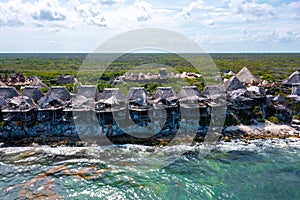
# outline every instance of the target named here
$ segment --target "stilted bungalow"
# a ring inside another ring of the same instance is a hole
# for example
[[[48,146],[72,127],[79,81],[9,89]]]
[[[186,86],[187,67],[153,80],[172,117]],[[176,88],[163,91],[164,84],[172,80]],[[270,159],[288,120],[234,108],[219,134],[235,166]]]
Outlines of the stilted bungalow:
[[[214,115],[221,115],[225,114],[224,107],[226,107],[226,95],[225,91],[224,84],[222,85],[212,85],[206,86],[202,92],[202,97],[203,95],[206,99],[207,97],[209,113],[212,114],[212,110]]]
[[[241,69],[236,75],[236,76],[240,81],[241,82],[246,85],[251,86],[252,84],[252,86],[256,85],[260,83],[260,81],[257,77],[253,75],[247,67],[245,67]]]
[[[136,124],[137,123],[143,125],[147,124],[150,120],[149,116],[149,112],[151,108],[151,105],[148,99],[148,94],[144,87],[133,87],[129,92],[126,99],[127,100],[130,116]]]
[[[2,110],[2,112],[5,116],[4,115],[4,120],[14,123],[16,125],[22,126],[26,126],[36,121],[36,115],[37,107],[35,103],[34,103],[32,99],[26,96],[18,96],[11,98],[8,102],[8,104],[6,109]]]
[[[69,106],[64,109],[64,117],[67,121],[73,119],[73,112],[76,112],[76,117],[82,116],[86,116],[84,121],[89,121],[88,117],[92,117],[95,107],[95,103],[96,101],[99,97],[99,93],[95,85],[81,85],[76,95],[73,95],[72,102],[72,106]]]
[[[71,95],[64,85],[59,87],[57,86],[55,87],[51,87],[51,89],[48,95],[41,98],[38,102],[39,109],[38,120],[43,121],[47,120],[51,120],[52,123],[62,120],[64,108],[69,107],[70,107],[71,101]]]
[[[178,99],[175,94],[171,87],[158,87],[157,89],[152,96],[153,101],[153,105],[155,109],[159,109],[163,107],[164,108],[174,108],[178,107]]]
[[[114,124],[114,118],[116,118],[119,120],[125,119],[126,115],[125,97],[122,93],[119,88],[105,88],[103,92],[99,95],[99,100],[96,102],[95,109],[98,119],[101,125],[105,125]]]
[[[209,115],[209,110],[207,104],[208,98],[203,97],[199,96],[201,95],[199,91],[196,86],[185,86],[180,90],[178,94],[180,105],[181,110],[180,108],[181,113],[183,116],[196,117],[208,117]]]
[[[153,101],[154,115],[155,116],[159,119],[166,113],[166,119],[165,128],[174,129],[178,126],[178,122],[180,117],[179,108],[179,104],[178,97],[176,97],[175,93],[172,89],[171,87],[158,87],[157,89],[152,96]]]

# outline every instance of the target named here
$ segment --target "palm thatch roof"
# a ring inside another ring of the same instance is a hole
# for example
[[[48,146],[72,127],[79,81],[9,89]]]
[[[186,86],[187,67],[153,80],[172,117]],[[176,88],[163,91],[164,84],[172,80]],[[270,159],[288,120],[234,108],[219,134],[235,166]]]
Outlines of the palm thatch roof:
[[[125,107],[125,98],[123,94],[119,88],[105,88],[103,92],[99,95],[99,101],[97,101],[95,106],[97,110],[98,109],[102,110],[106,108],[110,108],[114,106],[114,108],[121,108]]]
[[[205,87],[201,94],[203,96],[207,98],[214,99],[216,99],[220,97],[225,93],[224,84],[222,85],[209,85]]]
[[[99,95],[99,101],[104,102],[109,99],[115,98],[117,100],[115,101],[121,102],[125,102],[125,98],[123,94],[119,88],[105,88],[103,92]]]
[[[35,103],[34,103],[32,99],[26,96],[18,96],[11,98],[8,103],[8,109],[11,110],[29,110],[33,109],[37,107]]]
[[[179,91],[178,96],[180,99],[193,97],[197,96],[195,97],[200,97],[200,93],[197,87],[195,86],[183,86],[185,87],[181,87],[183,88]]]
[[[158,87],[157,89],[152,96],[153,99],[157,99],[159,98],[166,99],[171,97],[175,97],[176,96],[174,91],[173,91],[171,87]]]
[[[240,81],[240,82],[248,84],[252,84],[252,85],[260,83],[260,81],[257,77],[253,75],[247,67],[245,67],[241,69],[236,75],[236,76]]]
[[[48,95],[49,96],[51,96],[57,98],[61,100],[66,101],[71,99],[71,95],[65,86],[53,86],[50,91]]]
[[[94,99],[94,100],[99,98],[99,92],[95,85],[81,85],[79,89],[77,94],[85,97],[86,98],[90,99]]]
[[[23,91],[22,94],[22,96],[26,96],[32,99],[36,102],[41,99],[44,95],[43,93],[38,86],[26,86]]]
[[[48,95],[43,97],[38,101],[38,107],[42,109],[45,109],[53,107],[61,107],[65,105],[65,102],[58,98],[54,96]]]
[[[72,99],[71,95],[65,86],[53,86],[52,88],[51,86],[50,92],[45,96],[41,98],[38,102],[38,106],[43,109],[47,108],[56,107],[61,107],[66,105],[68,103],[66,102]]]
[[[49,89],[50,88],[37,77],[32,77],[30,80],[30,86],[36,86],[40,88],[45,88]]]
[[[246,89],[244,85],[241,82],[236,76],[232,76],[231,78],[224,82],[224,84],[223,84],[226,90],[227,91],[231,91],[239,89]]]
[[[13,98],[14,97],[19,96],[19,94],[15,88],[11,86],[0,86],[0,97],[4,98],[5,99]]]
[[[291,74],[288,78],[283,81],[282,84],[286,86],[300,86],[300,73],[297,71],[295,71],[295,72]]]
[[[94,102],[91,102],[91,99],[86,98],[85,96],[79,95],[78,94],[76,95],[72,98],[72,108],[76,110],[77,109],[93,109],[94,107]]]
[[[148,102],[148,94],[144,87],[132,87],[127,96],[127,100],[130,102],[133,102],[140,105],[147,104]]]

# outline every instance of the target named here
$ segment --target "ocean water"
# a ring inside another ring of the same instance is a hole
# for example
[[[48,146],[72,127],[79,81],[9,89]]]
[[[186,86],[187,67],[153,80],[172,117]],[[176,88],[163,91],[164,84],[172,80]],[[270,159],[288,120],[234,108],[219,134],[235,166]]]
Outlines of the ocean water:
[[[300,199],[300,139],[275,140],[264,140],[221,142],[208,151],[201,145],[182,145],[170,147],[151,147],[136,145],[113,146],[107,147],[74,148],[66,147],[51,148],[46,146],[21,148],[0,148],[0,199]],[[169,152],[181,152],[176,155]]]

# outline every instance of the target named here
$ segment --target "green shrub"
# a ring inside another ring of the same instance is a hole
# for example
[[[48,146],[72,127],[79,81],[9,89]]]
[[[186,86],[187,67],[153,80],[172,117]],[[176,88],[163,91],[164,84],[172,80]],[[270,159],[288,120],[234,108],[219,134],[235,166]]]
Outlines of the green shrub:
[[[8,123],[5,121],[1,121],[0,124],[0,128],[4,128],[4,126]]]
[[[48,91],[48,89],[43,87],[44,88],[40,88],[43,93],[47,93]]]
[[[270,116],[268,120],[273,123],[278,123],[281,121],[277,118],[279,117],[273,116],[271,116],[271,118]]]

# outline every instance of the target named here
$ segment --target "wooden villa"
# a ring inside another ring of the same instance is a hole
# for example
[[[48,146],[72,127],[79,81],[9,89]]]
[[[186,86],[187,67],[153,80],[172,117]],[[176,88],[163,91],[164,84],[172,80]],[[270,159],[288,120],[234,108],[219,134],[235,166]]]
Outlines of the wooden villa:
[[[32,99],[26,96],[18,96],[12,98],[7,102],[7,106],[6,108],[2,110],[2,112],[4,116],[4,120],[8,121],[20,126],[27,125],[36,121],[36,115],[37,107],[35,103],[34,103]]]
[[[51,87],[50,91],[47,96],[42,97],[38,102],[38,107],[39,105],[38,112],[39,110],[38,116],[38,120],[43,121],[47,120],[51,120],[53,124],[54,123],[61,120],[63,116],[63,110],[68,107],[70,107],[71,99],[71,95],[65,86],[54,86],[56,87]]]
[[[209,116],[209,112],[207,104],[207,98],[203,97],[201,97],[201,95],[199,91],[196,86],[185,86],[180,90],[178,94],[180,104],[180,108],[181,114],[184,116],[197,117],[207,117]]]
[[[97,117],[99,121],[102,125],[114,124],[114,118],[116,118],[119,120],[125,119],[126,115],[126,111],[125,98],[123,94],[120,90],[119,88],[105,88],[104,90],[99,96],[98,100],[95,105],[95,110]]]
[[[150,120],[149,116],[149,112],[151,109],[151,103],[150,105],[148,94],[144,87],[132,87],[127,96],[126,101],[128,105],[129,112],[131,117],[135,123],[147,124]]]
[[[152,96],[152,100],[154,111],[154,116],[158,117],[162,117],[166,112],[166,122],[165,126],[167,126],[171,129],[174,129],[178,123],[180,117],[179,106],[179,102],[178,98],[175,94],[171,87],[158,87],[157,89]]]

